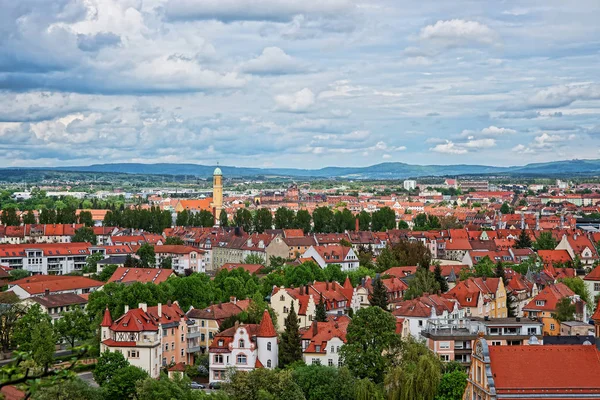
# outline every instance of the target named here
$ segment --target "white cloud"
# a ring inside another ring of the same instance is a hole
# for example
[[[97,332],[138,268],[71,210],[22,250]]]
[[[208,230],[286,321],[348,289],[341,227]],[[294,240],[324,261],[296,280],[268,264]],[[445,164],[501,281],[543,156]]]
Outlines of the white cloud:
[[[531,148],[527,147],[522,144],[518,144],[512,148],[512,152],[518,153],[521,154],[531,154],[536,153]]]
[[[432,148],[429,150],[440,153],[453,154],[466,154],[467,150],[463,148],[456,146],[452,141],[446,140],[446,143],[442,144],[439,144]]]
[[[551,108],[567,106],[578,100],[591,100],[600,99],[600,84],[585,84],[583,85],[569,85],[553,86],[539,91],[535,94],[527,99],[526,103],[529,107],[538,108]]]
[[[498,39],[497,33],[486,25],[475,21],[469,21],[457,19],[451,20],[441,20],[432,25],[429,25],[423,28],[420,33],[420,38],[424,40],[437,42],[443,45],[451,47],[465,45],[471,43],[476,43],[486,45],[494,44]]]
[[[516,130],[507,128],[503,128],[494,126],[490,126],[487,128],[485,128],[481,130],[481,135],[492,136],[511,135],[516,133]]]
[[[489,148],[493,147],[497,144],[496,143],[495,139],[477,139],[473,140],[470,140],[464,144],[465,147],[475,149]]]
[[[390,159],[393,157],[389,154],[383,154],[382,158],[385,159]]]
[[[278,47],[267,47],[262,52],[260,56],[246,62],[241,65],[241,71],[254,74],[287,74],[301,71],[303,68],[299,61],[287,54],[281,49]]]
[[[532,146],[539,148],[548,148],[553,147],[555,143],[561,142],[565,140],[564,136],[556,135],[551,135],[547,133],[544,133],[535,137]]]
[[[309,88],[305,88],[301,90],[290,95],[284,94],[279,95],[275,96],[275,100],[278,110],[284,111],[295,112],[304,112],[308,110],[315,102],[315,95]]]

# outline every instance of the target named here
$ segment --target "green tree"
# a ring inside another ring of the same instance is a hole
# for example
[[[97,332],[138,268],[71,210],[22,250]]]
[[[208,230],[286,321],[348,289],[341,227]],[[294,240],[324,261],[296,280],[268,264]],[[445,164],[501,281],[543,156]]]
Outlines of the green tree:
[[[407,240],[402,240],[394,245],[391,249],[398,266],[420,266],[424,268],[429,268],[431,263],[431,254],[429,249],[420,241],[416,241],[412,242]]]
[[[244,263],[247,264],[259,264],[264,266],[266,263],[265,259],[259,255],[257,254],[250,254],[244,259]]]
[[[136,252],[136,254],[139,258],[143,267],[146,268],[153,268],[156,262],[156,258],[154,248],[151,244],[145,243],[140,246]]]
[[[167,237],[164,244],[167,245],[185,245],[185,242],[179,237],[174,236],[171,236]]]
[[[104,255],[100,252],[96,252],[87,257],[86,261],[86,265],[84,269],[84,272],[89,273],[95,273],[97,270],[97,265],[98,261],[100,261],[104,259]]]
[[[94,381],[101,386],[107,385],[106,384],[113,379],[115,372],[130,365],[121,352],[109,352],[108,350],[101,354],[97,361],[96,367],[94,368],[93,373]]]
[[[537,250],[553,250],[557,247],[557,242],[554,238],[551,231],[544,231],[540,233],[540,234],[535,242],[534,241],[533,247]]]
[[[96,279],[99,280],[103,282],[107,282],[112,276],[116,270],[117,270],[118,266],[114,264],[110,264],[104,266],[100,274],[96,275]]]
[[[49,315],[44,312],[39,304],[36,303],[29,308],[22,318],[20,318],[16,324],[13,335],[13,343],[18,346],[20,351],[29,352],[34,351],[36,344],[33,335],[35,328],[42,325],[51,324],[51,319]]]
[[[277,400],[281,399],[292,400],[305,400],[302,389],[294,382],[291,370],[273,370],[265,368],[259,368],[249,372],[237,371],[232,373],[229,377],[228,382],[223,384],[223,390],[230,396],[231,400]]]
[[[384,396],[382,392],[381,386],[376,384],[372,381],[366,378],[356,380],[355,389],[355,400],[384,400]]]
[[[46,368],[51,364],[54,358],[54,354],[56,349],[56,337],[53,328],[52,323],[46,319],[42,319],[39,324],[34,325],[31,334],[31,352],[32,358],[37,365]]]
[[[409,339],[403,342],[398,365],[391,369],[386,375],[384,385],[386,389],[388,399],[409,400],[434,400],[441,379],[442,367],[440,360],[424,343],[418,342],[413,339]]]
[[[572,290],[575,294],[579,295],[582,300],[586,302],[589,306],[594,307],[592,296],[587,285],[585,283],[580,277],[567,277],[559,280]]]
[[[254,218],[254,227],[256,232],[262,233],[266,230],[272,229],[273,221],[273,217],[271,211],[267,208],[261,208],[256,211]]]
[[[316,305],[315,314],[315,320],[318,322],[325,322],[327,319],[327,314],[324,302],[322,293],[321,292],[318,304]]]
[[[11,300],[4,300],[2,305],[0,308],[0,350],[4,353],[8,353],[12,343],[14,342],[13,335],[14,330],[18,326],[18,322],[26,312],[26,307],[19,303],[19,298],[13,299]]]
[[[440,290],[440,286],[436,279],[434,274],[428,269],[419,267],[416,271],[415,275],[409,283],[409,287],[404,294],[404,299],[413,299],[419,297],[425,293],[436,293]]]
[[[569,297],[564,297],[558,301],[556,308],[556,312],[552,314],[552,317],[558,321],[559,323],[567,321],[573,320],[574,316],[576,312],[576,308]]]
[[[446,279],[442,276],[442,272],[441,265],[438,263],[435,264],[434,272],[434,276],[437,283],[439,284],[441,292],[443,293],[447,292],[449,288]]]
[[[33,210],[29,210],[26,214],[24,214],[22,218],[23,222],[23,224],[35,224],[36,222],[36,218],[34,213]]]
[[[335,227],[334,220],[334,215],[332,211],[329,207],[325,206],[315,208],[312,215],[314,226],[314,232],[319,233],[329,233],[333,232]]]
[[[409,226],[407,222],[403,220],[400,220],[398,224],[398,229],[404,230],[409,229]]]
[[[54,323],[54,327],[59,338],[67,342],[71,347],[75,347],[75,343],[78,341],[83,341],[91,338],[94,333],[94,327],[88,315],[81,308],[76,308],[73,310],[61,313],[61,318]]]
[[[382,272],[387,270],[392,267],[398,265],[398,260],[396,259],[394,254],[388,246],[384,247],[377,258],[377,268],[378,272]]]
[[[494,272],[495,277],[503,279],[502,280],[504,285],[506,286],[507,282],[507,280],[503,264],[501,260],[499,260],[496,264],[495,274]]]
[[[43,386],[34,392],[31,397],[32,400],[102,400],[103,398],[101,389],[93,387],[89,384],[78,377],[71,378],[73,379],[68,379]]]
[[[310,214],[307,210],[299,210],[296,214],[294,222],[294,228],[301,229],[303,230],[304,234],[306,234],[311,231],[311,224],[312,218]]]
[[[525,229],[522,229],[520,234],[518,238],[515,242],[515,248],[521,249],[526,248],[530,248],[534,245],[533,244],[529,235],[526,231]]]
[[[385,286],[381,277],[378,276],[373,280],[372,291],[371,295],[369,299],[370,305],[374,307],[379,307],[384,310],[388,310],[388,305],[387,290]]]
[[[176,375],[173,380],[166,375],[161,373],[160,379],[156,379],[149,377],[136,383],[136,400],[162,400],[166,399],[189,400],[212,399],[212,395],[191,389],[190,384],[190,380],[186,377],[180,377]]]
[[[78,222],[85,225],[86,227],[90,227],[94,226],[94,222],[92,214],[90,211],[80,211],[78,218]]]
[[[480,260],[474,265],[475,275],[478,277],[495,277],[495,265],[493,261],[487,256],[486,256]]]
[[[512,293],[507,292],[506,301],[507,312],[507,316],[510,318],[517,317],[517,308],[516,301],[512,294]]]
[[[56,211],[53,209],[49,209],[43,208],[45,209],[42,209],[40,214],[39,221],[40,224],[54,224],[57,222],[56,219]]]
[[[181,212],[177,213],[176,222],[176,226],[189,226],[190,214],[187,210],[183,209]]]
[[[15,207],[11,206],[12,207],[5,208],[2,212],[0,216],[1,223],[7,226],[19,226],[20,224],[20,220]]]
[[[396,351],[400,344],[400,337],[395,333],[396,321],[392,315],[378,307],[367,307],[357,311],[347,328],[346,342],[340,350],[340,355],[344,363],[356,378],[368,378],[377,383],[383,382],[384,373],[391,365],[396,356]]]
[[[92,228],[88,227],[82,227],[78,229],[75,232],[74,236],[72,238],[72,242],[87,242],[92,244],[95,245],[97,241],[96,235],[94,233]]]
[[[224,209],[222,209],[219,216],[219,223],[221,227],[228,227],[229,225],[228,215],[226,210]]]
[[[245,232],[249,233],[252,232],[253,226],[253,222],[252,213],[248,209],[244,208],[239,208],[234,216],[234,222],[235,226],[242,228]]]
[[[10,280],[18,280],[30,276],[30,272],[26,270],[22,269],[14,269],[10,271],[9,270]]]
[[[324,399],[347,400],[355,400],[355,386],[356,380],[346,367],[337,368],[314,364],[312,365],[301,365],[293,369],[292,374],[294,380],[302,390],[306,400],[319,400]]]
[[[161,258],[160,264],[160,268],[165,269],[172,269],[172,258],[173,257],[169,256],[162,259]]]
[[[294,211],[285,207],[279,207],[275,213],[274,221],[275,229],[288,229],[293,227],[294,225],[295,214]]]
[[[369,231],[371,227],[371,214],[364,210],[363,210],[359,213],[358,217],[359,221],[359,229],[362,231]]]
[[[373,231],[385,231],[396,228],[396,216],[395,211],[388,207],[382,207],[382,208],[374,212],[371,217],[371,225]]]
[[[457,370],[443,374],[439,384],[435,400],[462,400],[467,383],[468,375],[464,370]]]
[[[510,205],[506,202],[504,202],[501,207],[500,210],[501,213],[504,214],[509,214],[511,213],[511,209]]]
[[[127,366],[115,371],[111,379],[103,385],[105,400],[136,399],[136,387],[138,383],[146,379],[149,375],[142,369],[128,364]]]
[[[284,331],[281,335],[279,355],[279,364],[282,368],[295,362],[302,360],[302,347],[299,329],[298,317],[294,307],[294,303],[291,301],[290,311],[284,322]]]

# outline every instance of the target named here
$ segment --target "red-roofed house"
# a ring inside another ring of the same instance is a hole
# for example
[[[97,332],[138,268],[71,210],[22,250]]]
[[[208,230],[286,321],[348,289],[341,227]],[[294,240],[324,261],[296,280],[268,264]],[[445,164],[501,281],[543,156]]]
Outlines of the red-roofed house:
[[[458,319],[463,317],[463,310],[457,301],[453,299],[449,299],[438,295],[432,295],[425,293],[421,297],[410,300],[405,300],[395,304],[395,309],[391,312],[397,319],[401,318],[408,321],[411,335],[416,338],[420,338],[421,331],[425,329],[429,320],[440,319],[448,320],[453,319]]]
[[[337,244],[330,244],[326,246],[312,246],[301,256],[304,258],[308,258],[312,257],[319,265],[321,268],[325,268],[331,264],[337,264],[341,265],[343,271],[348,271],[357,269],[359,266],[359,261],[357,256],[352,247],[347,247]]]
[[[229,271],[232,271],[236,269],[241,268],[250,273],[251,274],[256,274],[260,272],[264,267],[263,265],[259,264],[246,264],[242,263],[238,264],[232,263],[226,263],[219,269],[225,269]]]
[[[139,304],[139,308],[130,310],[126,307],[125,314],[113,322],[110,313],[106,309],[101,326],[101,340],[100,351],[117,351],[122,353],[131,365],[144,369],[151,377],[158,378],[162,367],[172,364],[192,362],[194,358],[188,358],[187,349],[187,318],[179,306],[177,302],[166,304],[159,304],[154,307],[149,307],[143,303]]]
[[[589,266],[593,265],[596,260],[600,259],[593,243],[587,236],[575,233],[571,235],[565,234],[555,249],[560,250],[567,250],[572,259],[579,257],[583,264]]]
[[[170,277],[175,275],[172,269],[150,268],[134,268],[118,267],[108,281],[108,282],[128,283],[138,282],[143,283],[151,283],[158,284],[165,281]]]
[[[491,400],[502,399],[512,400],[523,399],[547,399],[551,400],[570,399],[600,399],[600,353],[595,345],[540,345],[518,346],[490,346],[484,338],[476,339],[468,380],[463,399]]]
[[[83,270],[86,264],[87,258],[90,254],[91,243],[42,243],[38,244],[0,245],[0,263],[16,269],[25,269],[33,274],[58,275],[65,275],[72,272]]]
[[[456,299],[465,310],[467,316],[499,318],[507,317],[506,291],[502,279],[498,278],[477,278],[471,277],[466,280],[457,282],[456,286],[447,292],[444,297]]]
[[[595,298],[596,296],[600,294],[600,267],[597,266],[589,272],[583,279],[591,294],[591,298]]]
[[[160,266],[163,260],[170,258],[172,263],[172,270],[181,275],[185,273],[185,270],[190,270],[194,272],[205,272],[206,266],[204,257],[205,251],[203,250],[188,246],[182,245],[155,245],[154,247],[156,262],[156,266]]]
[[[573,320],[587,321],[587,313],[584,301],[568,287],[564,283],[560,282],[555,284],[547,286],[542,290],[523,308],[524,316],[531,318],[536,318],[544,324],[544,335],[556,335],[560,334],[560,324],[553,316],[557,309],[558,302],[565,297],[570,298],[576,309]]]
[[[21,299],[25,299],[34,296],[40,296],[53,294],[72,293],[79,295],[86,294],[99,289],[104,285],[104,283],[86,277],[78,276],[48,275],[36,275],[24,278],[9,283],[9,287],[8,291],[12,291]]]
[[[278,368],[278,340],[276,331],[269,313],[265,310],[260,324],[238,324],[217,334],[209,348],[209,378],[211,382],[225,381],[227,369],[231,368],[242,371],[251,371],[257,368]]]
[[[329,316],[326,322],[321,322],[313,321],[312,325],[303,331],[301,338],[302,339],[303,359],[307,365],[318,364],[333,367],[341,366],[341,361],[339,355],[339,351],[341,347],[346,341],[346,335],[347,327],[350,322],[350,318],[345,315],[340,316]]]

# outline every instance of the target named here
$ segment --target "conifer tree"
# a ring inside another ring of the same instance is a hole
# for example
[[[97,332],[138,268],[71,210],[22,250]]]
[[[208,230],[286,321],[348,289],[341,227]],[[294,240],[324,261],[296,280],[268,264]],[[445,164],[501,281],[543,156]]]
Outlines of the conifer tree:
[[[315,320],[318,322],[325,322],[327,318],[327,315],[325,305],[323,301],[323,297],[321,293],[320,297],[319,302],[316,307],[315,316]]]
[[[371,306],[381,307],[383,310],[387,310],[388,308],[387,290],[380,276],[376,276],[373,283],[373,290],[371,296],[369,300]]]
[[[302,352],[301,337],[299,331],[299,324],[297,315],[294,306],[293,301],[291,304],[290,311],[284,322],[285,329],[281,336],[281,339],[279,355],[279,366],[284,367],[302,359]]]
[[[525,230],[526,229],[522,229],[520,234],[518,238],[515,243],[515,247],[521,249],[526,248],[530,248],[534,245],[533,244],[530,237]]]
[[[434,272],[435,280],[439,283],[441,292],[443,293],[447,292],[449,288],[446,280],[442,275],[441,265],[438,262],[435,266]]]

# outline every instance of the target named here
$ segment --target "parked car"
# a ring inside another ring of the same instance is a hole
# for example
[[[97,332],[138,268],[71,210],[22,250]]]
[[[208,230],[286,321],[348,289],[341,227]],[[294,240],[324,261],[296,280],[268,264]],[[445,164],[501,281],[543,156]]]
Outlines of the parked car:
[[[219,382],[210,382],[208,388],[209,386],[209,389],[217,390],[220,389],[221,385],[221,383]]]
[[[204,389],[206,388],[205,385],[195,382],[191,382],[190,385],[191,389]]]

